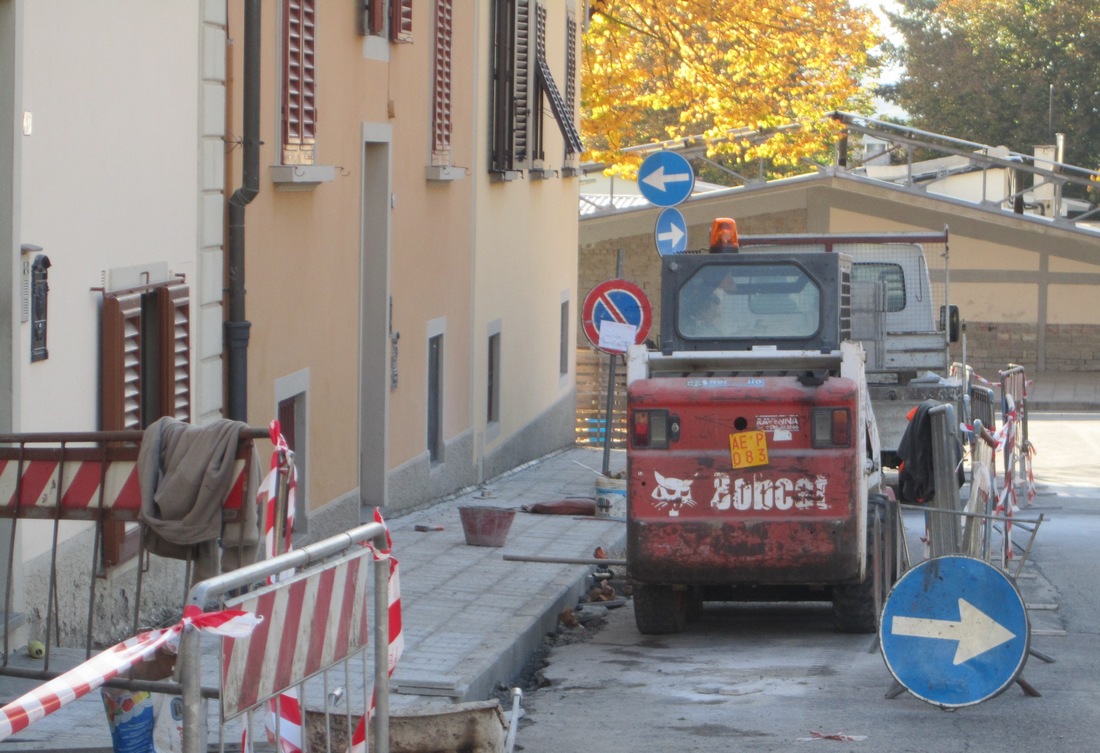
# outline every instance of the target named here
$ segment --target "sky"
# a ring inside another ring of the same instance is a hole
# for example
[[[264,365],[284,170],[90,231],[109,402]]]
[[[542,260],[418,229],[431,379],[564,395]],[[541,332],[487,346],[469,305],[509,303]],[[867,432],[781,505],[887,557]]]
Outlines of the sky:
[[[885,10],[896,13],[900,11],[899,4],[893,0],[851,0],[851,4],[856,7],[864,7],[873,10],[878,17],[881,25],[881,30],[887,37],[896,35],[886,15]],[[876,104],[879,109],[877,116],[903,117],[905,113],[895,106],[882,100],[876,99]],[[884,83],[889,83],[895,81],[901,73],[898,69],[888,68],[881,73],[879,79]]]

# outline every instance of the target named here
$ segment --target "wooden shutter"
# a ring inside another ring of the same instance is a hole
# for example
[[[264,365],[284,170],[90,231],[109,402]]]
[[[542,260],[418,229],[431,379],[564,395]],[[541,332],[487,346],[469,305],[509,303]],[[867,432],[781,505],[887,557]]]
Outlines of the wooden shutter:
[[[569,108],[563,100],[555,83],[547,59],[545,38],[546,8],[538,3],[536,18],[536,52],[539,87],[549,102],[553,114],[565,141],[567,153],[576,154],[582,151],[581,138]]]
[[[385,13],[385,4],[386,0],[369,0],[368,17],[368,32],[372,35],[379,35],[384,31]]]
[[[412,28],[413,0],[390,0],[390,28],[389,37],[391,42],[400,43],[412,43]]]
[[[578,26],[575,12],[571,10],[567,11],[566,27],[566,80],[564,85],[565,89],[565,105],[566,115],[575,128],[577,120],[576,115],[576,85],[578,69],[577,62]]]
[[[283,118],[283,164],[313,164],[316,133],[315,27],[315,0],[285,0],[284,13]]]
[[[161,366],[159,370],[160,380],[158,387],[161,416],[171,416],[186,423],[191,421],[190,342],[190,322],[189,291],[186,285],[178,284],[160,288],[156,291],[161,331],[160,336]]]
[[[101,416],[100,423],[103,430],[141,429],[142,359],[142,330],[141,326],[142,298],[140,292],[121,296],[105,296],[103,303],[101,343]]]
[[[433,100],[433,164],[449,166],[452,129],[452,44],[453,22],[453,0],[436,0]]]
[[[511,126],[512,144],[512,169],[522,169],[529,158],[529,118],[531,102],[530,91],[530,0],[514,0],[513,53],[513,77],[511,110],[512,120]]]

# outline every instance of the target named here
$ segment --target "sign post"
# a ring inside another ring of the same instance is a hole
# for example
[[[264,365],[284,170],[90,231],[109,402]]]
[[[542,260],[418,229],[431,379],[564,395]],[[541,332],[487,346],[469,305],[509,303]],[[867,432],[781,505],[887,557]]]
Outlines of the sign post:
[[[582,309],[582,326],[587,337],[597,349],[609,354],[609,374],[604,429],[604,444],[603,475],[608,476],[616,368],[615,356],[625,354],[630,345],[644,342],[652,323],[652,312],[648,298],[643,290],[633,283],[619,278],[601,283],[593,288],[586,297]],[[618,274],[622,274],[622,251],[618,263]]]
[[[880,627],[880,647],[888,668],[898,683],[917,698],[945,709],[977,704],[999,694],[1018,679],[1029,653],[1030,629],[1024,601],[1013,583],[1003,572],[979,559],[955,555],[928,559],[906,572],[893,588],[884,605]]]

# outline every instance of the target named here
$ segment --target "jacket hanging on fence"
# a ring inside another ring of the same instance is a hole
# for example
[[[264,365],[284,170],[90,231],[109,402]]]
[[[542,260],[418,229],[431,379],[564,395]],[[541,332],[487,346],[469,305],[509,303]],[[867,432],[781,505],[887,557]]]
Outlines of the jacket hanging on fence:
[[[904,502],[923,504],[932,501],[935,495],[935,485],[934,458],[932,440],[932,422],[929,411],[941,403],[930,399],[921,403],[914,411],[898,446],[898,455],[902,462],[899,468],[899,497]],[[959,486],[964,483],[965,477],[961,462],[961,448],[952,433],[946,455],[954,465]]]
[[[242,504],[243,521],[223,524],[223,505],[236,480],[235,467],[240,433],[248,424],[222,419],[202,427],[193,426],[165,416],[152,424],[145,430],[139,451],[137,465],[142,496],[141,522],[146,526],[145,549],[157,555],[180,559],[195,558],[193,583],[256,560],[259,539],[259,526],[255,500],[259,477],[259,458],[253,447]]]

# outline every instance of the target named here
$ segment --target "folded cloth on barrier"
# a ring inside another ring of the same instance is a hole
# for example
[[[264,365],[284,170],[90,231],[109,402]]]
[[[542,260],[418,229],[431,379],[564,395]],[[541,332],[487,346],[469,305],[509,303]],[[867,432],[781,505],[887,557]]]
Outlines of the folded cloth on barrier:
[[[253,447],[243,499],[241,520],[234,523],[223,523],[223,506],[237,478],[235,467],[240,433],[248,424],[222,419],[201,428],[165,416],[152,424],[145,430],[139,451],[137,466],[142,497],[140,519],[146,526],[145,549],[157,555],[180,559],[195,556],[194,583],[256,560],[259,539],[259,520],[254,502],[259,479],[259,458]]]
[[[905,502],[923,504],[934,500],[936,480],[933,459],[934,455],[931,417],[928,412],[941,404],[935,400],[929,399],[924,401],[912,412],[907,426],[898,445],[897,453],[902,462],[899,469],[898,482],[900,499]],[[961,464],[961,448],[952,432],[948,441],[947,456],[953,464],[957,482],[960,488],[965,480],[964,471]]]

